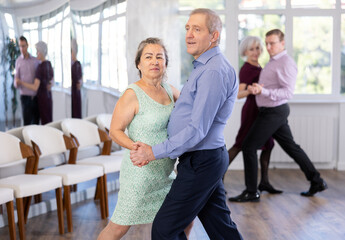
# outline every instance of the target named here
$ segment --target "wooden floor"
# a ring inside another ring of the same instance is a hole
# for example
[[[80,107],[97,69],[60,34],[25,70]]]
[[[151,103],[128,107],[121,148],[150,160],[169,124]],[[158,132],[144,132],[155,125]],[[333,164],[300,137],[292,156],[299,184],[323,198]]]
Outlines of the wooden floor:
[[[299,195],[300,192],[308,189],[309,185],[300,170],[270,170],[270,181],[277,188],[284,190],[284,194],[274,195],[265,193],[261,194],[261,201],[257,203],[233,203],[227,202],[232,213],[231,217],[237,224],[244,239],[256,240],[345,240],[345,172],[330,170],[320,171],[323,178],[327,181],[329,189],[310,198],[306,198]],[[107,225],[107,220],[100,220],[99,203],[91,200],[72,205],[74,232],[59,235],[58,231],[56,211],[29,219],[26,228],[27,239],[42,239],[46,240],[53,239],[96,239],[99,233]],[[238,194],[244,189],[243,171],[231,171],[227,173],[225,180],[225,186],[229,196],[233,196]],[[123,240],[145,240],[150,238],[151,224],[133,226]],[[191,235],[191,240],[200,240],[209,239],[200,222],[197,219]],[[114,210],[117,197],[117,191],[109,194],[110,214]],[[0,240],[9,239],[7,226],[0,229]]]

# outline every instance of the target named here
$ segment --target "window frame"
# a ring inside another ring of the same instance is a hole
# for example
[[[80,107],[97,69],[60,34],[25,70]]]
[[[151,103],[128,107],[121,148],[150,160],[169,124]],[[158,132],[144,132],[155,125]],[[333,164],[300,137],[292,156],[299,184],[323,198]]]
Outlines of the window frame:
[[[281,15],[285,15],[285,45],[287,52],[290,56],[293,56],[293,18],[303,16],[314,17],[323,16],[332,17],[333,29],[331,56],[331,76],[332,80],[331,85],[332,90],[330,94],[294,94],[292,101],[317,101],[321,100],[330,101],[337,101],[345,99],[345,94],[341,94],[341,52],[338,50],[342,48],[341,39],[341,17],[345,12],[345,8],[342,8],[341,4],[341,0],[336,0],[334,8],[321,9],[319,8],[297,8],[291,6],[291,0],[286,0],[285,8],[275,9],[239,9],[239,5],[238,1],[225,1],[225,10],[213,10],[218,14],[225,15],[226,39],[225,54],[235,69],[238,75],[239,65],[238,53],[239,49],[238,42],[238,36],[239,28],[238,15],[243,14],[250,14],[263,15],[268,14]],[[185,10],[179,11],[179,15],[189,15],[190,11]],[[238,24],[233,24],[235,22]]]
[[[64,69],[65,61],[68,61],[69,59],[64,57],[64,53],[62,45],[63,43],[62,39],[63,33],[63,24],[65,20],[70,18],[69,11],[65,15],[66,10],[71,7],[67,3],[46,14],[34,17],[30,17],[28,18],[24,17],[20,19],[22,25],[27,22],[34,21],[38,22],[37,28],[32,28],[26,29],[22,27],[21,31],[23,36],[25,33],[29,33],[31,39],[31,31],[37,31],[38,37],[38,41],[42,41],[42,34],[43,30],[47,30],[49,32],[50,28],[55,30],[56,25],[60,24],[61,35],[59,40],[60,46],[60,58],[56,60],[60,62],[61,70],[61,81],[59,81],[59,85],[56,84],[55,65],[56,59],[54,55],[54,65],[53,64],[54,72],[54,87],[64,88],[65,84],[65,81],[71,82],[71,78],[65,79]],[[43,27],[43,21],[46,20],[50,21],[53,18],[55,18],[53,25],[49,21],[48,25]],[[62,19],[57,19],[58,14],[62,14]],[[31,49],[34,49],[34,43],[30,42],[31,46]],[[48,55],[48,60],[51,61],[53,60],[52,57]],[[34,52],[30,53],[35,56]],[[69,86],[72,84],[68,84]],[[48,50],[49,52],[49,45]]]
[[[107,21],[111,22],[112,21],[117,21],[118,18],[125,17],[126,19],[126,10],[118,14],[117,5],[127,0],[109,0],[93,8],[85,11],[71,11],[73,31],[76,33],[76,29],[75,25],[77,24],[81,27],[81,31],[83,35],[82,37],[84,42],[84,35],[83,26],[91,27],[91,25],[96,24],[98,25],[98,53],[97,57],[98,69],[98,76],[96,80],[94,84],[92,83],[88,83],[86,78],[84,82],[85,87],[93,89],[108,89],[118,94],[119,90],[110,86],[108,87],[102,85],[102,40],[103,22]],[[96,9],[99,10],[99,20],[84,24],[83,25],[80,14],[85,13],[90,13],[90,17]],[[104,9],[112,7],[110,6],[115,5],[115,15],[110,14],[110,15],[104,18]],[[118,78],[118,86],[121,86],[120,80]],[[128,85],[128,74],[126,70],[127,80]],[[79,18],[78,21],[75,21],[75,17]],[[85,59],[85,55],[83,52],[83,56]],[[80,47],[79,51],[83,50]],[[127,30],[125,34],[127,35]],[[120,56],[116,56],[117,58]],[[84,63],[84,58],[83,61]]]

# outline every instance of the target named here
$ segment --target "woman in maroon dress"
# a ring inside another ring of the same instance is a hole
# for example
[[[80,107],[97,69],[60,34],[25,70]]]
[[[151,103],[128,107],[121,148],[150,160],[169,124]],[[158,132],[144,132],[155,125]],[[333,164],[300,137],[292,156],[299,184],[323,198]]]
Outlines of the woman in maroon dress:
[[[241,119],[241,125],[237,135],[235,144],[228,150],[229,156],[229,165],[233,161],[242,148],[242,144],[247,134],[258,114],[258,109],[254,95],[247,89],[248,86],[258,82],[260,73],[262,69],[258,62],[259,57],[263,50],[261,42],[258,37],[248,36],[240,43],[240,53],[241,57],[245,57],[246,61],[242,67],[239,74],[240,83],[239,87],[238,98],[247,98],[242,110]],[[274,144],[273,138],[271,137],[262,148],[262,151],[260,156],[261,174],[261,180],[258,189],[261,191],[267,191],[270,193],[282,193],[282,191],[274,189],[272,185],[269,183],[268,176],[268,168],[270,157]]]
[[[81,90],[80,92],[82,81],[82,70],[80,62],[78,61],[76,57],[78,49],[77,43],[75,39],[72,39],[71,47],[72,65],[71,74],[72,72],[72,85],[71,89],[72,107],[72,118],[82,118],[81,107]]]
[[[47,45],[44,41],[39,41],[35,45],[37,52],[37,59],[41,62],[38,66],[36,70],[34,83],[32,84],[20,81],[19,83],[28,88],[32,90],[37,91],[37,96],[41,123],[42,125],[47,123],[52,122],[52,97],[51,88],[53,81],[54,73],[50,61],[46,60],[47,50]]]

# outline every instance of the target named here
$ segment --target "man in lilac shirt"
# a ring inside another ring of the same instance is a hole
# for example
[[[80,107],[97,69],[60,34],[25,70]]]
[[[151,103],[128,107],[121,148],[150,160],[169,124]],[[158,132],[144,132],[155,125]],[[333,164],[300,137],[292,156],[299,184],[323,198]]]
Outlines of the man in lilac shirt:
[[[261,148],[271,135],[277,141],[282,148],[300,167],[306,177],[311,183],[310,189],[300,195],[308,197],[313,195],[326,189],[327,185],[306,154],[294,141],[288,122],[289,108],[287,102],[293,95],[297,74],[297,67],[294,61],[287,53],[285,49],[284,34],[277,28],[266,33],[266,47],[271,59],[261,72],[258,83],[248,87],[249,91],[256,95],[256,101],[259,108],[259,114],[244,141],[242,148],[244,160],[246,189],[238,196],[229,198],[230,201],[242,202],[253,201],[259,201],[261,195],[257,191],[257,179],[258,167],[256,150]]]
[[[186,38],[187,52],[195,58],[193,62],[194,68],[177,101],[171,114],[168,126],[168,140],[152,147],[141,143],[136,143],[140,148],[131,152],[131,159],[134,165],[143,166],[152,161],[157,161],[161,158],[169,157],[173,159],[179,157],[178,172],[177,177],[173,183],[171,189],[156,216],[152,228],[152,239],[156,240],[173,239],[187,239],[184,230],[198,215],[210,239],[242,239],[236,225],[230,218],[230,212],[226,204],[225,193],[222,178],[227,169],[229,160],[223,134],[226,123],[231,114],[238,90],[238,85],[235,72],[218,47],[222,25],[219,16],[214,12],[208,9],[196,9],[191,14],[186,26]]]
[[[35,72],[39,62],[36,58],[30,55],[27,50],[28,49],[28,45],[27,41],[25,37],[21,36],[19,41],[19,45],[21,54],[16,61],[15,67],[16,71],[14,84],[16,88],[19,88],[21,97],[20,96],[21,101],[23,118],[24,125],[39,124],[39,115],[38,104],[36,95],[36,91],[34,91],[24,87],[23,85],[17,85],[18,80],[32,84],[34,83],[35,76]]]

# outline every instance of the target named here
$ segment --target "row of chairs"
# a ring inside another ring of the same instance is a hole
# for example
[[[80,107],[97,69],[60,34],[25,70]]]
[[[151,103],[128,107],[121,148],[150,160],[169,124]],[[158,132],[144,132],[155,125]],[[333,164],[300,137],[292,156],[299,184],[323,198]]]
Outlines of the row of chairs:
[[[15,239],[13,208],[13,195],[16,201],[20,239],[25,239],[25,234],[24,225],[27,221],[31,200],[31,196],[37,195],[48,191],[55,190],[57,206],[59,230],[60,234],[64,234],[64,208],[66,211],[68,233],[73,231],[72,215],[70,193],[73,185],[93,179],[97,179],[96,193],[95,198],[100,200],[100,208],[102,220],[109,216],[107,186],[107,174],[113,172],[119,172],[122,158],[122,151],[111,153],[112,141],[106,132],[101,129],[96,124],[86,120],[76,119],[66,119],[45,126],[33,125],[22,127],[20,131],[0,132],[0,167],[20,163],[25,159],[25,173],[6,177],[0,179],[0,187],[1,191],[0,204],[6,203],[8,214],[8,222],[11,239]],[[90,152],[90,147],[98,146],[103,145],[100,155],[83,158],[79,156],[85,150]],[[107,121],[103,121],[103,126],[104,130],[109,130],[111,115],[106,116],[100,115],[99,118],[103,117]],[[62,163],[55,159],[65,159],[69,159]]]

